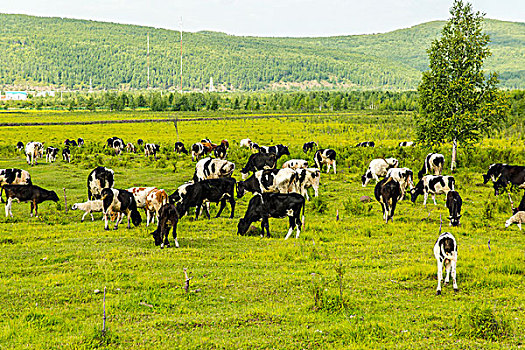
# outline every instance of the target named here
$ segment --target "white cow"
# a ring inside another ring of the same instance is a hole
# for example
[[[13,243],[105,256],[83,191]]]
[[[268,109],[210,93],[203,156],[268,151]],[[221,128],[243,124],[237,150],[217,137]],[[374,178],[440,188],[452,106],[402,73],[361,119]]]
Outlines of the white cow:
[[[454,237],[449,231],[441,234],[437,240],[434,247],[434,255],[437,261],[437,275],[438,283],[436,295],[441,295],[441,282],[443,278],[443,266],[446,270],[445,284],[449,283],[450,275],[452,275],[454,291],[458,292],[458,288],[456,280],[456,266],[458,254],[457,253],[457,245]]]
[[[383,177],[387,175],[387,171],[391,168],[396,168],[399,163],[397,159],[393,158],[380,158],[378,159],[373,159],[370,163],[368,169],[362,177],[362,186],[365,187],[371,179],[375,179],[379,183],[379,177]]]

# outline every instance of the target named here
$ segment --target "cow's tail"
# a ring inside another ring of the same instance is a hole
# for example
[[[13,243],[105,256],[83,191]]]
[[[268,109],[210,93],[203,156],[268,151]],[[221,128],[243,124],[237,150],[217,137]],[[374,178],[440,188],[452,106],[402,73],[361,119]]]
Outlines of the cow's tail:
[[[0,203],[4,203],[2,196],[4,189],[3,185],[2,187],[1,185],[0,196]]]
[[[418,173],[418,178],[420,181],[426,172],[426,164],[427,160],[426,157],[422,168]]]

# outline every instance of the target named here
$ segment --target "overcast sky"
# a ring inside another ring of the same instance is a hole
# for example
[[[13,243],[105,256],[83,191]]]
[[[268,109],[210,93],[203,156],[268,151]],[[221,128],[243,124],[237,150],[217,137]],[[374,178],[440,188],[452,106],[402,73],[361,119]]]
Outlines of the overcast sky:
[[[286,36],[301,37],[380,33],[411,26],[433,20],[447,20],[453,0],[437,0],[196,0],[0,0],[0,12],[97,20],[173,29],[179,29],[181,15],[183,19],[183,30],[194,32],[202,30],[218,31],[236,35],[273,36]],[[475,10],[486,13],[487,18],[521,22],[525,22],[525,0],[471,0]]]

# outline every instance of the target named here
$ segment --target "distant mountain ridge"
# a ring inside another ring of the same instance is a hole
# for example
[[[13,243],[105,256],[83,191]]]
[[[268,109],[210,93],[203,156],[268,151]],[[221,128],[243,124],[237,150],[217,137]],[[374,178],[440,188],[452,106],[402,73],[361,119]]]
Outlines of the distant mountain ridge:
[[[410,90],[416,88],[423,70],[427,68],[427,51],[433,39],[439,37],[444,21],[434,21],[382,34],[305,38],[243,37],[208,31],[183,33],[183,86],[185,90],[207,89],[211,77],[217,90],[225,90],[350,89]],[[147,59],[146,36],[150,35],[150,87],[177,90],[180,85],[180,32],[149,27],[63,18],[0,14],[0,85],[0,89],[46,86],[62,87],[70,89],[143,89],[147,87]],[[502,87],[525,89],[525,23],[500,21],[486,19],[485,30],[490,36],[492,55],[486,62],[485,70],[499,72]]]

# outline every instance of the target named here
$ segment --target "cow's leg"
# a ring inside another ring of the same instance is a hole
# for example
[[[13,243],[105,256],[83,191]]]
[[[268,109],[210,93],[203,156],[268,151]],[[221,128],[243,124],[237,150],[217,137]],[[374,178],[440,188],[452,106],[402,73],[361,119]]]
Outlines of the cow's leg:
[[[220,201],[220,207],[218,212],[216,216],[214,217],[218,218],[222,212],[226,205],[226,200],[225,198]]]
[[[437,288],[436,295],[441,295],[441,287],[442,273],[443,265],[442,267],[442,262],[438,260],[437,263],[437,276],[438,284]]]
[[[127,219],[127,228],[130,229],[131,227],[131,210],[128,210]]]
[[[35,215],[35,217],[38,217],[38,204],[35,199],[34,203]]]
[[[146,226],[148,227],[150,223],[150,212],[147,208],[145,211],[146,211],[147,220],[147,224]]]
[[[117,230],[118,228],[118,226],[121,220],[120,221],[121,217],[121,213],[119,212],[117,215],[117,217],[115,221],[114,230]]]
[[[231,209],[230,219],[233,219],[234,218],[235,206],[235,200],[234,196],[230,196],[229,201]]]
[[[393,224],[393,218],[395,210],[397,204],[394,200],[391,204],[390,213],[390,218]]]
[[[428,192],[425,192],[424,195],[424,200],[423,205],[426,206],[426,204],[428,197]]]
[[[208,219],[211,219],[210,212],[210,202],[207,201],[205,204],[205,212]]]
[[[176,223],[172,223],[173,227],[172,234],[175,244],[175,247],[178,248],[179,248],[179,244],[177,238],[177,234],[176,229],[177,223],[175,222]]]
[[[451,271],[453,282],[453,288],[456,293],[458,290],[458,288],[456,280],[456,261],[454,260],[452,261],[451,262]]]
[[[266,229],[268,239],[269,238],[271,237],[269,229],[269,219],[270,218],[266,217],[262,219],[262,223]],[[263,233],[264,235],[264,231],[263,229]]]
[[[196,210],[195,208],[196,213],[195,220],[198,220],[198,218],[202,204],[202,201],[200,201],[197,203]]]
[[[449,259],[448,263],[445,263],[445,270],[446,274],[445,275],[445,279],[444,284],[446,285],[448,284],[450,279],[451,266],[451,262]]]
[[[329,163],[327,163],[327,172],[328,174],[331,166],[331,164]]]
[[[295,217],[296,228],[297,232],[296,235],[296,239],[298,239],[301,231],[302,225],[300,218],[300,214]]]
[[[85,216],[89,213],[91,212],[87,211],[83,214],[83,215],[81,219],[81,222],[83,222],[85,218]],[[92,214],[91,215],[92,217]],[[93,219],[92,220],[93,222]]]
[[[434,193],[433,192],[432,197],[434,205],[437,205],[436,201],[435,197],[436,199],[436,194]]]
[[[333,164],[334,174],[336,174],[336,162],[334,159]]]
[[[6,203],[5,208],[6,217],[10,216],[14,216],[13,215],[11,211],[12,202],[12,198],[8,198]]]
[[[34,217],[33,216],[34,205],[33,202],[30,202],[30,217]]]
[[[285,240],[289,238],[293,231],[293,229],[295,226],[295,218],[293,216],[289,216],[289,229],[287,235],[285,236]]]
[[[105,230],[109,230],[108,225],[108,211],[110,210],[108,210],[104,212],[104,218],[105,224],[104,228]]]

